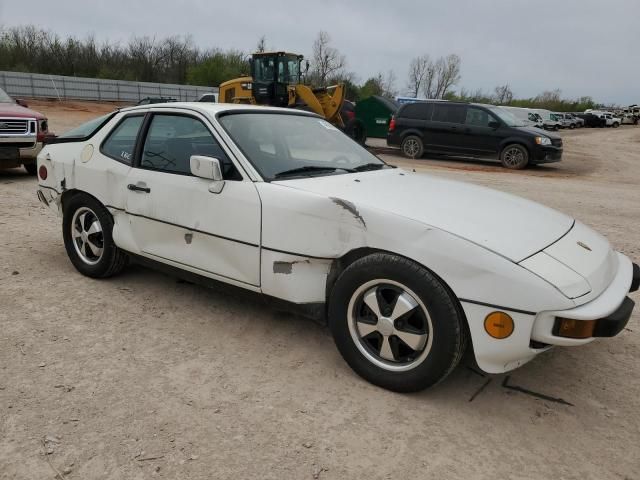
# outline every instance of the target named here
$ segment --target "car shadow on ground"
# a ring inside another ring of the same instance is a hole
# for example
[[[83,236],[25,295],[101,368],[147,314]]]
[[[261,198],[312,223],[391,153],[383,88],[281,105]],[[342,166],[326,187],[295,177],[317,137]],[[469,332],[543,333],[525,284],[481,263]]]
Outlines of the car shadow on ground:
[[[344,381],[345,388],[365,388],[386,395],[401,395],[413,402],[452,405],[465,410],[479,405],[484,410],[489,402],[515,401],[526,402],[531,406],[531,402],[543,402],[546,408],[571,408],[573,403],[560,376],[557,384],[545,374],[545,370],[555,368],[548,363],[567,363],[562,351],[554,352],[556,358],[537,359],[514,372],[497,375],[485,374],[476,364],[470,347],[457,367],[444,381],[429,389],[413,394],[399,394],[390,392],[374,386],[357,376],[341,358],[335,346],[328,328],[324,322],[307,317],[287,309],[286,305],[272,302],[263,295],[220,282],[210,283],[206,286],[140,265],[134,264],[113,280],[127,284],[152,283],[157,288],[171,289],[175,285],[194,295],[189,295],[189,302],[203,302],[198,307],[205,309],[211,305],[217,305],[221,309],[250,317],[250,322],[261,322],[262,329],[301,343],[318,345],[317,356],[318,363],[327,365],[326,370],[337,369],[338,381]],[[212,318],[210,322],[197,324],[197,328],[216,329],[217,320]],[[201,336],[205,337],[213,332],[203,331]],[[225,333],[216,330],[217,335]]]

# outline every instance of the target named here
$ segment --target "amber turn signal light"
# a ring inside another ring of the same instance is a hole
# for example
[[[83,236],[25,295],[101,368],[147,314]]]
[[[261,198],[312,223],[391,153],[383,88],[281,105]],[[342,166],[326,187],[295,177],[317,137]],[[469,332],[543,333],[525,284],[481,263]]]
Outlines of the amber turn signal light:
[[[513,319],[507,314],[503,312],[492,312],[485,318],[484,325],[486,332],[492,337],[498,339],[504,339],[508,337],[513,333],[514,327]]]
[[[578,320],[558,317],[560,318],[556,318],[556,322],[554,330],[554,334],[561,337],[577,339],[582,339],[589,338],[593,336],[597,320]]]

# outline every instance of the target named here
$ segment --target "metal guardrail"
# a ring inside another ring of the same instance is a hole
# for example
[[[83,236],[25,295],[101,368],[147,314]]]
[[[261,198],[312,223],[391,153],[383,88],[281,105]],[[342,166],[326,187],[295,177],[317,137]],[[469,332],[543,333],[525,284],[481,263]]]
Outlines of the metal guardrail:
[[[0,87],[13,97],[50,98],[84,100],[136,102],[146,97],[170,97],[180,101],[195,101],[204,93],[218,92],[218,87],[208,87],[185,85],[127,81],[53,75],[0,71]]]

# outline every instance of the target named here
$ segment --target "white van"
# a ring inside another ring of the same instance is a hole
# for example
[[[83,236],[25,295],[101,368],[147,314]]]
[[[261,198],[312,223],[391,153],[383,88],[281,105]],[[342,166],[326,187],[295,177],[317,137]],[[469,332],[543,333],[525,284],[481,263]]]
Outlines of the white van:
[[[542,109],[531,109],[540,115],[542,119],[542,128],[549,130],[558,130],[562,127],[562,123],[558,119],[554,113],[548,110]]]
[[[543,121],[541,116],[537,113],[531,109],[527,108],[507,106],[500,106],[500,108],[506,109],[513,115],[520,120],[522,120],[525,126],[529,126],[541,128],[543,127]]]

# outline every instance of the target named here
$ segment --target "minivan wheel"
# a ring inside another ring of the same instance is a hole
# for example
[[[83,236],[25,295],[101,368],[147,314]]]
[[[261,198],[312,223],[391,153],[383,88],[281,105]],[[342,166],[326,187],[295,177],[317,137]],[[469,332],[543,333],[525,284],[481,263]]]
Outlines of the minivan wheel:
[[[457,365],[466,347],[466,331],[463,317],[455,299],[435,275],[420,265],[405,258],[385,253],[376,253],[357,260],[340,275],[329,297],[329,325],[337,347],[345,360],[356,373],[373,384],[396,392],[410,392],[422,390],[443,380]]]
[[[95,278],[105,278],[120,272],[127,263],[127,254],[115,245],[112,236],[113,220],[108,210],[94,198],[84,194],[77,194],[65,203],[63,217],[63,237],[66,251],[71,261],[77,270],[84,275]]]
[[[522,169],[526,167],[528,163],[528,159],[529,155],[527,149],[521,145],[517,144],[509,144],[501,151],[500,159],[503,166],[510,169]]]
[[[404,138],[401,144],[401,150],[404,155],[409,158],[413,159],[422,157],[424,150],[423,142],[419,137],[414,135],[411,135]]]

